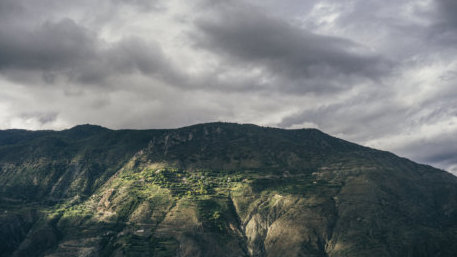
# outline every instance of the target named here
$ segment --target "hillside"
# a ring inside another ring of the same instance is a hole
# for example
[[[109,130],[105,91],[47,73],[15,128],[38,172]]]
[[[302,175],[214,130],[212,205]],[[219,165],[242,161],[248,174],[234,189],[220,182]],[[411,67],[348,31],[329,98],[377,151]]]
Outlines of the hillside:
[[[288,130],[227,123],[208,123],[178,129],[158,130],[110,130],[99,126],[83,125],[61,131],[38,131],[10,130],[0,131],[0,257],[13,256],[268,256],[354,257],[359,256],[400,257],[457,256],[457,177],[429,166],[418,164],[390,153],[364,147],[330,136],[315,129]]]

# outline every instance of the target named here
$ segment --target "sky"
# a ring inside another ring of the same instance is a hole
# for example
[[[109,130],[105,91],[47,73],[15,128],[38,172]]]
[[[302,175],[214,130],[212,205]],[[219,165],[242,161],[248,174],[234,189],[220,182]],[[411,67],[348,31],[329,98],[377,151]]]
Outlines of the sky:
[[[291,129],[302,128],[317,128],[329,134],[370,147],[386,150],[422,163],[428,164],[457,173],[457,1],[453,0],[325,0],[321,1],[273,0],[196,0],[192,1],[172,0],[0,0],[0,129],[20,128],[27,129],[64,129],[79,124],[97,124],[113,129],[132,128],[136,129],[173,128],[199,123],[218,121],[246,123]]]

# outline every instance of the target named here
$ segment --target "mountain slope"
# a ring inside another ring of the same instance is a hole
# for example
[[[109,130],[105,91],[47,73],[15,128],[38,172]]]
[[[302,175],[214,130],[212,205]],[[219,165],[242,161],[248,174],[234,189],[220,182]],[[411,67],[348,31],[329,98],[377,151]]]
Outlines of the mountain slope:
[[[170,130],[111,130],[96,126],[84,125],[63,131],[33,131],[14,130],[0,131],[0,256],[332,256],[457,256],[457,178],[446,172],[412,162],[389,153],[364,147],[329,136],[315,129],[287,130],[226,123],[211,123]]]

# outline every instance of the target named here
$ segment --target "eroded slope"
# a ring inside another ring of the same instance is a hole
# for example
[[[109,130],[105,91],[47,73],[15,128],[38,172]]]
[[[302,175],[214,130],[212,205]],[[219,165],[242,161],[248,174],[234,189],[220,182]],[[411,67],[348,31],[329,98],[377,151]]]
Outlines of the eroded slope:
[[[0,135],[1,151],[6,154],[1,158],[2,212],[0,216],[1,229],[0,237],[5,239],[1,245],[2,256],[349,256],[455,256],[457,235],[457,179],[449,173],[414,163],[391,154],[366,148],[331,137],[316,130],[280,130],[247,125],[213,123],[172,130],[130,131],[115,131],[85,126],[62,132],[31,132],[32,136],[22,131],[14,136]],[[11,153],[21,153],[20,157]],[[28,192],[29,187],[36,191]]]

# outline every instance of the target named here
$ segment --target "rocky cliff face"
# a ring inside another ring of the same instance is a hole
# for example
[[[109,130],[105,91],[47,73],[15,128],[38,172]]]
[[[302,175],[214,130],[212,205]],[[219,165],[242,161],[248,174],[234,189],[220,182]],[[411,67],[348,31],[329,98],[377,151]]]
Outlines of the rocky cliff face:
[[[9,130],[0,132],[0,256],[320,256],[338,257],[345,256],[457,256],[457,178],[446,172],[412,162],[389,153],[362,147],[327,135],[317,130],[284,130],[237,124],[213,123],[172,130],[114,131],[95,126],[83,125],[62,132]]]

